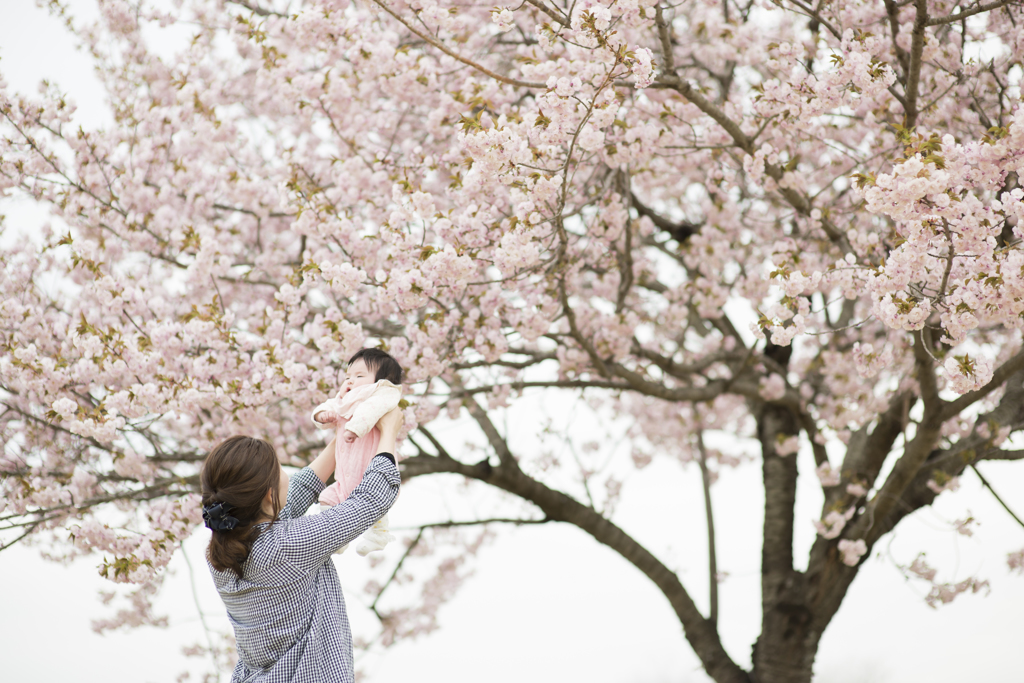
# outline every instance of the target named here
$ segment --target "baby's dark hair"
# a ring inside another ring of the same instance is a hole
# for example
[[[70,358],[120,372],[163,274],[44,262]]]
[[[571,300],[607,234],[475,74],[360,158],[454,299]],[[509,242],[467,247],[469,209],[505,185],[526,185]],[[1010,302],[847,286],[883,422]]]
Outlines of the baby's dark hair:
[[[374,381],[387,380],[396,385],[400,385],[402,381],[403,370],[396,360],[389,354],[379,349],[373,348],[363,348],[350,358],[348,362],[349,366],[357,360],[362,360],[366,366],[368,370],[375,373]]]

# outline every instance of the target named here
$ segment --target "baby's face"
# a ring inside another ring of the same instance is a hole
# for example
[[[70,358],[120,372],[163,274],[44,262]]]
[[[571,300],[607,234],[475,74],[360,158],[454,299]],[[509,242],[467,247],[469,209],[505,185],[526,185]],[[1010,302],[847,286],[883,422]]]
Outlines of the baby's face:
[[[375,382],[375,373],[368,369],[362,359],[359,359],[350,365],[346,374],[346,378],[342,385],[340,395],[343,396],[356,387],[372,384]]]

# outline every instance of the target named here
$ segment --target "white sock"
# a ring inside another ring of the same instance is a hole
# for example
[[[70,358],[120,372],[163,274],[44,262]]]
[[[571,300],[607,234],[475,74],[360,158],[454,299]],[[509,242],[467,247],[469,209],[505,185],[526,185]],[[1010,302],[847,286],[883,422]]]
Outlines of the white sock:
[[[356,549],[359,555],[364,556],[371,552],[380,551],[391,541],[396,539],[388,530],[388,518],[386,514],[379,520],[362,536],[359,544]]]

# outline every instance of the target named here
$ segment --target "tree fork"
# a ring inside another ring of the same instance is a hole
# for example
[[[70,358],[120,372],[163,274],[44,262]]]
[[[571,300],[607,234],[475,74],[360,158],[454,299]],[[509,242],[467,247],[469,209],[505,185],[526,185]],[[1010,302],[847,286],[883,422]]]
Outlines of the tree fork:
[[[723,647],[715,624],[701,614],[676,574],[624,531],[598,512],[530,477],[517,468],[508,468],[504,465],[492,466],[485,460],[474,465],[427,456],[418,456],[402,461],[402,472],[406,479],[431,473],[448,472],[459,474],[485,483],[534,503],[551,520],[569,523],[581,529],[619,554],[646,575],[665,595],[683,628],[685,636],[710,676],[718,683],[751,683],[750,677],[729,656]]]

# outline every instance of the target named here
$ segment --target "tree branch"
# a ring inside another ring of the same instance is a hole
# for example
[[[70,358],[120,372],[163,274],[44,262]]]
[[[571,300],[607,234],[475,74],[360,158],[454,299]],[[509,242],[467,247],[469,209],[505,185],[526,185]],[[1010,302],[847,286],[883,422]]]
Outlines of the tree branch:
[[[562,14],[557,13],[555,9],[550,8],[543,3],[543,0],[526,0],[524,1],[533,6],[547,15],[563,27],[570,24],[569,18]]]
[[[449,528],[469,526],[478,526],[496,523],[511,524],[515,526],[545,524],[554,521],[549,518],[535,519],[505,518],[487,518],[489,519],[437,522],[418,525],[410,528],[398,528],[398,530],[437,528]]]
[[[287,15],[264,9],[245,0],[228,0],[229,4],[234,4],[242,7],[250,11],[259,16],[268,17],[268,16],[287,17]]]
[[[481,65],[466,58],[451,50],[430,36],[414,28],[406,21],[380,0],[371,0],[378,6],[398,21],[412,33],[432,46],[460,62],[480,72],[489,77],[507,85],[535,89],[546,89],[547,86],[543,83],[523,81],[503,76],[492,71]]]
[[[994,371],[992,379],[980,389],[967,393],[952,401],[945,403],[942,413],[942,419],[947,420],[959,414],[968,407],[985,397],[1003,385],[1010,377],[1024,368],[1024,347],[1018,353],[1009,359]]]
[[[512,494],[537,506],[547,520],[568,523],[576,526],[616,552],[644,573],[668,599],[673,610],[683,626],[686,637],[709,674],[718,683],[751,683],[749,677],[725,652],[713,622],[703,617],[677,576],[639,543],[596,510],[559,491],[552,489],[527,475],[517,467],[491,467],[484,461],[475,465],[428,456],[418,456],[402,461],[403,478],[438,472],[452,472],[477,480]]]
[[[679,222],[675,222],[668,220],[645,205],[641,202],[635,193],[631,192],[630,195],[632,205],[639,216],[644,216],[648,218],[660,229],[668,234],[675,240],[680,243],[684,242],[690,237],[698,232],[701,225],[690,223],[686,221]]]
[[[912,32],[912,39],[905,91],[906,104],[905,109],[905,128],[911,130],[916,126],[918,114],[917,106],[918,90],[926,25],[928,21],[927,8],[927,0],[915,0],[916,14]]]
[[[718,575],[714,520],[711,502],[711,481],[710,474],[707,464],[707,454],[702,431],[698,430],[696,437],[698,445],[699,456],[698,461],[702,476],[702,485],[704,497],[708,540],[709,568],[709,621],[717,627],[718,623]]]
[[[1020,4],[1020,0],[1000,0],[984,5],[980,5],[969,10],[961,10],[960,12],[943,17],[928,19],[926,26],[932,26],[941,25],[956,22],[973,15],[1001,8],[1009,5]]]
[[[1018,524],[1024,527],[1024,522],[1015,514],[998,494],[984,476],[980,473],[975,464],[971,464],[970,466],[982,483],[1002,506]]]
[[[675,68],[670,25],[664,18],[663,9],[659,2],[656,6],[655,22],[658,29],[660,43],[663,62],[663,72],[675,76]]]

